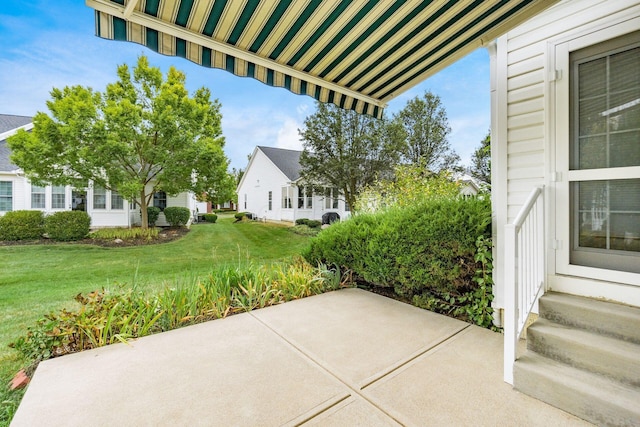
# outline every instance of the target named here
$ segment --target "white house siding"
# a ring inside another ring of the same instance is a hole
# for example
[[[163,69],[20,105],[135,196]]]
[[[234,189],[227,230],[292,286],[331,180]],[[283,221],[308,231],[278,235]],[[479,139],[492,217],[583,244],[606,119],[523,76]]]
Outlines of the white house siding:
[[[556,146],[554,140],[556,113],[554,109],[554,79],[569,77],[556,74],[553,63],[555,54],[553,46],[555,42],[605,28],[615,22],[638,14],[638,0],[566,0],[559,3],[496,40],[498,45],[490,48],[492,67],[492,130],[493,188],[496,252],[496,296],[494,306],[503,307],[504,271],[502,259],[504,252],[504,226],[513,221],[534,186],[545,185],[549,247],[554,236],[554,184],[551,180],[555,167]],[[551,248],[549,252],[548,270],[551,276],[555,275]]]
[[[238,189],[238,206],[237,208],[239,212],[249,212],[261,219],[274,220],[286,220],[293,221],[293,209],[282,209],[282,187],[290,184],[288,179],[261,150],[256,149],[246,170]],[[268,194],[270,190],[272,193],[272,209],[268,210]],[[292,203],[296,202],[297,193],[294,191]]]

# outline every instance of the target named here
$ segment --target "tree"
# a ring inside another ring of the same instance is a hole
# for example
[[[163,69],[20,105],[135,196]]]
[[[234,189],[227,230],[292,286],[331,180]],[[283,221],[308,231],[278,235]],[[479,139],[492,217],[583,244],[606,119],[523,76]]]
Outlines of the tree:
[[[147,228],[147,209],[156,191],[163,191],[170,195],[185,191],[202,194],[217,186],[226,175],[228,161],[223,151],[224,139],[221,132],[220,102],[210,99],[210,91],[205,88],[197,89],[191,97],[185,87],[186,75],[171,66],[165,78],[159,68],[150,66],[146,57],[140,56],[132,74],[126,64],[117,68],[118,81],[108,84],[104,93],[82,86],[66,87],[62,90],[54,88],[47,105],[52,117],[39,111],[34,118],[34,128],[31,133],[20,132],[8,140],[12,153],[12,161],[24,170],[26,175],[36,184],[73,185],[85,185],[90,180],[95,185],[114,191],[140,206],[143,228]]]
[[[236,189],[237,185],[235,172],[235,168],[233,172],[227,173],[220,180],[216,182],[214,186],[210,187],[207,193],[207,200],[214,204],[219,204],[221,205],[227,202],[232,201],[237,202],[237,196]]]
[[[490,132],[488,132],[485,138],[481,141],[481,145],[474,152],[472,156],[472,164],[470,170],[472,176],[483,182],[490,184],[491,182],[491,146],[490,148],[491,139]]]
[[[460,194],[460,183],[453,180],[450,171],[443,171],[438,174],[432,173],[422,165],[418,164],[407,164],[399,165],[394,168],[394,179],[382,179],[365,188],[360,194],[354,207],[357,212],[376,212],[383,208],[397,207],[408,208],[428,199],[445,198],[457,198]]]
[[[316,112],[304,120],[304,128],[299,131],[303,144],[303,152],[300,158],[302,180],[318,189],[324,186],[338,189],[348,205],[353,206],[359,191],[367,185],[372,184],[377,177],[392,173],[393,167],[397,162],[399,154],[399,139],[394,135],[393,128],[388,126],[387,120],[381,120],[342,109],[334,105],[318,103]]]
[[[408,102],[404,108],[394,116],[393,120],[402,128],[405,140],[405,144],[402,155],[403,162],[410,164],[423,164],[431,171],[437,173],[443,170],[454,170],[459,168],[460,158],[451,147],[447,137],[451,130],[448,124],[447,115],[439,97],[428,91],[421,97],[416,97]]]

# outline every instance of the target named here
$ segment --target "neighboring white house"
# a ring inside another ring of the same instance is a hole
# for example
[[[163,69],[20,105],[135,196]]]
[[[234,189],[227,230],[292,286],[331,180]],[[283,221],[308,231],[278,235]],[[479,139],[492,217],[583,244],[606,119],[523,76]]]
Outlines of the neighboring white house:
[[[317,194],[301,180],[300,172],[301,168],[299,162],[301,151],[283,149],[261,146],[257,146],[254,150],[241,180],[237,187],[238,201],[238,210],[252,213],[258,219],[292,222],[302,218],[322,220],[324,214],[331,213],[337,214],[341,220],[350,215],[350,210],[337,189],[326,188],[323,194]]]
[[[11,152],[7,145],[6,139],[16,133],[18,129],[31,130],[33,125],[31,117],[0,114],[0,216],[8,211],[23,210],[40,210],[46,213],[69,210],[80,210],[85,211],[91,216],[91,227],[128,227],[140,224],[140,209],[125,200],[116,192],[94,186],[89,183],[84,188],[73,188],[69,186],[47,186],[43,187],[32,185],[19,167],[11,163],[10,158]],[[168,206],[180,206],[189,208],[191,212],[196,212],[196,199],[192,193],[181,193],[174,197],[168,196],[163,192],[157,192],[154,196],[152,205],[163,209]],[[164,226],[168,225],[162,213],[155,225]]]

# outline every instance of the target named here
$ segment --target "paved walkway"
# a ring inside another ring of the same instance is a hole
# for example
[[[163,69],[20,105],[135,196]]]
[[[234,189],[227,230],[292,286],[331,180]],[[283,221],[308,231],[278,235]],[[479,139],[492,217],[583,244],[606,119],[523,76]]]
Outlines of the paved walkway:
[[[144,338],[63,357],[41,363],[15,416],[12,426],[274,426],[303,424],[329,426],[385,426],[400,425],[433,426],[471,425],[476,426],[576,426],[588,424],[566,413],[515,391],[502,380],[502,335],[357,289],[347,289]]]

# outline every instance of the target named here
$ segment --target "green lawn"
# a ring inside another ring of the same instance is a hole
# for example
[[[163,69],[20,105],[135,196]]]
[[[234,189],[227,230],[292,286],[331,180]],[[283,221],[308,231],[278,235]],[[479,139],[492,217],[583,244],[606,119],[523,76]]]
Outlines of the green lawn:
[[[5,385],[20,366],[17,353],[7,345],[21,335],[44,314],[72,304],[74,295],[120,283],[159,288],[164,283],[174,283],[188,277],[205,275],[216,265],[251,262],[261,264],[279,260],[298,253],[308,243],[308,237],[300,236],[279,225],[251,222],[233,223],[234,219],[231,215],[221,215],[217,224],[195,224],[189,233],[181,239],[170,243],[135,247],[107,248],[78,244],[8,246],[0,247],[0,381]]]

